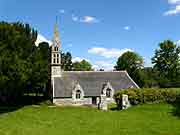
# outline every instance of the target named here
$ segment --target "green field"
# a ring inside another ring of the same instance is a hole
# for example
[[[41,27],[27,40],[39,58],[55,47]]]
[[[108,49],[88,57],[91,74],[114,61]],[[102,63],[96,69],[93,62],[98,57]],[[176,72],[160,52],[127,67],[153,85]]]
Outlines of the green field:
[[[105,112],[90,108],[84,107],[72,108],[74,107],[59,107],[37,106],[28,106],[9,112],[3,112],[3,108],[0,109],[0,135],[180,135],[180,116],[175,115],[175,109],[172,105],[168,104],[150,104],[146,105],[136,106],[124,111],[111,111]]]

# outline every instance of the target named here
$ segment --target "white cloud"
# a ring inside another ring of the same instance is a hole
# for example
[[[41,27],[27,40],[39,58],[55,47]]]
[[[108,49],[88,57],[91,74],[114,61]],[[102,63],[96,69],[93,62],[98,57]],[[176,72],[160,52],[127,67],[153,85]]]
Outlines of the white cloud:
[[[113,70],[114,65],[113,62],[114,61],[102,61],[104,60],[100,61],[96,61],[93,63],[88,59],[79,57],[76,57],[72,58],[72,60],[73,64],[75,62],[82,62],[80,61],[84,60],[88,61],[91,65],[92,63],[92,68],[96,71],[102,69],[106,70],[110,71],[108,70]]]
[[[97,71],[101,68],[97,65],[92,65],[92,68],[96,71]]]
[[[110,71],[111,69],[111,72],[114,68],[114,64],[115,65],[113,60],[107,60],[109,61],[105,60],[101,60],[93,62],[92,62],[88,59],[79,57],[76,57],[72,58],[72,60],[73,64],[75,62],[82,62],[80,61],[84,60],[88,61],[91,65],[92,63],[92,68],[96,71],[102,69],[104,69],[106,71]]]
[[[43,36],[44,35],[38,34],[37,39],[35,43],[36,47],[37,46],[40,44],[38,43],[45,42],[49,43],[50,46],[52,43],[52,42]]]
[[[180,46],[180,41],[179,39],[176,43],[176,44]]]
[[[180,3],[180,0],[168,0],[168,3],[171,4],[176,4]]]
[[[90,23],[88,24],[93,23],[97,23],[100,21],[96,18],[91,16],[87,16],[79,17],[73,14],[72,13],[72,17],[71,17],[73,21],[77,22],[86,23]]]
[[[106,61],[100,60],[102,61],[96,61],[95,63],[98,67],[103,69],[106,70],[113,70],[114,64],[113,65],[112,61]]]
[[[79,21],[79,17],[78,17],[73,14],[72,15],[72,20],[76,22]]]
[[[178,39],[177,44],[180,45],[180,40],[179,41]]]
[[[73,58],[72,59],[73,64],[75,62],[82,62],[80,61],[85,60],[89,62],[91,61],[85,58],[77,57],[75,57]]]
[[[65,10],[64,9],[60,9],[59,12],[59,13],[64,14],[65,12]]]
[[[150,57],[143,57],[144,61],[144,67],[153,67],[152,61],[151,60],[153,56],[148,56]]]
[[[122,54],[128,51],[133,51],[130,49],[126,48],[121,50],[119,49],[112,48],[108,49],[109,48],[96,47],[94,47],[90,49],[89,48],[88,53],[99,55],[102,56],[106,58],[117,58],[121,56]]]
[[[177,6],[173,9],[167,11],[163,14],[166,16],[179,14],[180,12],[180,5],[175,5]]]
[[[98,23],[99,21],[99,20],[92,16],[82,16],[84,17],[80,18],[80,22],[87,23]]]
[[[165,12],[164,13],[165,16],[169,16],[179,14],[180,12],[180,0],[168,0],[168,3],[172,5],[173,5],[172,8]]]
[[[124,30],[128,30],[127,31],[131,29],[131,27],[130,26],[126,26],[125,25]]]

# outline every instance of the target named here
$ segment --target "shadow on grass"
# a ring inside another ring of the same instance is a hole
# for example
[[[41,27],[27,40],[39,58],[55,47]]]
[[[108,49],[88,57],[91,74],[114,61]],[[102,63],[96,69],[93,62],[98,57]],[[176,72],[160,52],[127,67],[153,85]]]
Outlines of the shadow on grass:
[[[175,116],[179,117],[180,119],[180,101],[176,101],[178,102],[170,103],[173,107],[174,107],[171,113]]]
[[[122,110],[117,107],[112,107],[108,109],[112,111],[117,111]]]
[[[0,104],[0,115],[6,113],[12,112],[17,110],[25,106],[32,105],[39,105],[45,103],[45,101],[47,101],[44,97],[40,96],[23,96],[22,98],[17,101],[15,102],[17,103],[11,104],[7,104],[9,105],[4,104]],[[47,103],[50,104],[50,101]]]
[[[118,107],[116,103],[113,103],[108,105],[108,110],[115,111],[122,110],[120,108],[122,107]]]
[[[17,110],[23,107],[24,106],[0,106],[0,115],[6,113],[12,112]]]

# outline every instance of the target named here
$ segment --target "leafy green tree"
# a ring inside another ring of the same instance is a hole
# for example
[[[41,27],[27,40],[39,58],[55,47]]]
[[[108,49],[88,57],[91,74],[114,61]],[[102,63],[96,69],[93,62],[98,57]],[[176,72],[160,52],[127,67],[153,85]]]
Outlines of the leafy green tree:
[[[61,66],[64,71],[71,71],[72,69],[72,57],[70,52],[64,53],[62,51],[61,56],[61,63],[62,65]]]
[[[19,96],[23,95],[24,91],[25,86],[26,88],[26,83],[29,78],[29,74],[31,73],[32,62],[31,60],[36,49],[34,42],[36,41],[37,35],[37,31],[31,28],[28,24],[16,23],[12,23],[12,24],[4,22],[0,22],[0,74],[0,100],[5,102],[8,103],[12,102],[13,103]]]
[[[129,74],[140,87],[142,87],[143,86],[142,81],[140,74],[140,70],[143,66],[144,62],[143,63],[143,58],[139,55],[137,53],[128,51],[118,58],[115,68],[117,71],[122,70],[126,70]]]
[[[37,37],[37,31],[32,28],[27,24],[19,23],[12,23],[0,22],[0,78],[0,103],[4,103],[11,104],[17,103],[25,93],[34,93],[38,94],[43,92],[43,94],[46,92],[45,89],[48,81],[49,65],[48,61],[49,57],[49,44],[44,42],[39,44],[39,47],[35,46],[35,42]],[[22,100],[21,103],[25,103]]]
[[[137,72],[136,75],[137,73],[136,78],[137,82],[140,87],[146,88],[159,87],[158,83],[157,79],[158,81],[158,71],[157,71],[151,67],[144,67],[146,68],[139,69],[135,72]]]
[[[158,70],[159,72],[160,70],[160,74],[162,77],[166,77],[170,79],[175,78],[179,70],[180,62],[179,64],[180,47],[176,45],[173,41],[169,40],[164,40],[166,41],[161,42],[159,45],[160,48],[155,51],[155,55],[152,59],[152,63],[154,64],[154,68]]]
[[[48,82],[49,68],[50,68],[49,61],[49,44],[45,42],[41,42],[34,53],[32,60],[33,63],[31,68],[32,70],[30,71],[32,71],[29,79],[32,81],[30,81],[31,83],[31,90],[33,90],[33,92],[37,94],[39,93],[43,93],[45,91],[43,91],[46,87]]]
[[[155,54],[153,58],[152,57],[152,62],[154,65],[154,70],[155,68],[158,72],[159,70],[159,82],[162,88],[163,87],[175,87],[178,85],[175,85],[180,83],[180,64],[179,59],[180,51],[180,47],[176,45],[177,44],[170,40],[165,40],[159,44],[159,48],[155,51]]]
[[[92,71],[93,69],[92,70],[92,66],[88,61],[84,60],[80,61],[82,62],[74,62],[73,65],[73,70],[76,71]]]
[[[126,70],[129,74],[133,74],[131,73],[133,72],[137,69],[139,69],[143,67],[144,61],[143,63],[143,58],[136,53],[134,52],[129,52],[129,51],[123,54],[123,55],[118,58],[115,68],[117,70]]]

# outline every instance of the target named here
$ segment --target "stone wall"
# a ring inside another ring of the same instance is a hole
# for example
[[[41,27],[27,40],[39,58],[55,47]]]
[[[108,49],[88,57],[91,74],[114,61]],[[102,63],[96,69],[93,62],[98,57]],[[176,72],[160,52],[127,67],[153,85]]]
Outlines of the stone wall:
[[[53,103],[57,104],[58,105],[91,105],[92,103],[92,98],[88,97],[90,98],[84,98],[80,100],[75,100],[71,98],[63,98],[53,99]]]
[[[92,97],[84,97],[86,98],[76,100],[72,98],[59,98],[53,99],[53,103],[57,105],[68,106],[74,106],[89,105],[93,105],[92,102]],[[114,99],[112,98],[106,98],[106,96],[101,97],[103,96],[99,97],[96,97],[96,105],[94,105],[100,108],[98,109],[107,110],[107,105],[111,103],[115,103]]]

